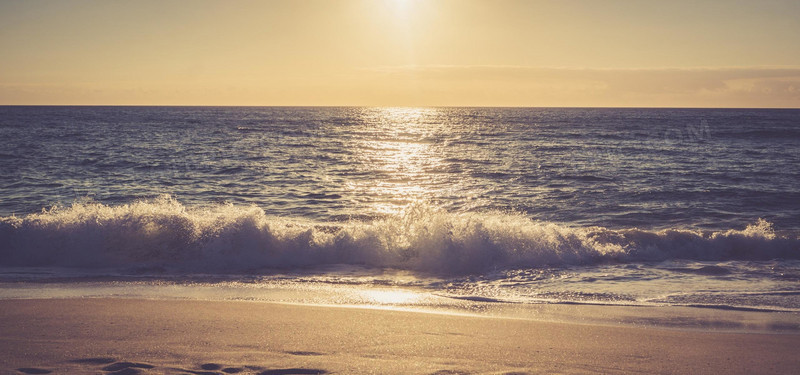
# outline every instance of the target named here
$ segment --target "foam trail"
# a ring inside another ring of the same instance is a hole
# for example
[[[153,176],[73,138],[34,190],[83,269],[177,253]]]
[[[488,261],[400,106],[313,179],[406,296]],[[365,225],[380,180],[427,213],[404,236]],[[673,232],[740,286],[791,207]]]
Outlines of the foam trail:
[[[157,267],[184,272],[255,272],[268,268],[291,268],[335,264],[346,264],[395,268],[439,274],[460,274],[479,273],[500,269],[589,264],[604,262],[633,262],[674,259],[731,260],[800,259],[800,239],[776,237],[769,222],[761,220],[745,229],[706,233],[679,229],[649,231],[636,229],[614,230],[598,227],[573,228],[552,223],[536,222],[518,214],[496,213],[449,213],[424,204],[411,205],[403,213],[369,222],[319,223],[298,219],[267,216],[259,207],[220,205],[208,208],[188,208],[167,196],[153,200],[111,207],[93,202],[78,202],[69,207],[55,207],[38,214],[0,218],[0,266],[43,266],[89,268],[112,267]]]

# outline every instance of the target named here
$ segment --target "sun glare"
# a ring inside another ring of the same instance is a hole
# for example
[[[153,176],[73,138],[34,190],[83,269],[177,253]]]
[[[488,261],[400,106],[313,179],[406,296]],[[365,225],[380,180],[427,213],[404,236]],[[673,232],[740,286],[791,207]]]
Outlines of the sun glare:
[[[414,0],[387,0],[393,8],[400,12],[404,12],[407,11],[413,6]]]
[[[422,298],[420,295],[412,292],[395,290],[368,290],[362,292],[362,296],[371,304],[386,305],[413,304]]]

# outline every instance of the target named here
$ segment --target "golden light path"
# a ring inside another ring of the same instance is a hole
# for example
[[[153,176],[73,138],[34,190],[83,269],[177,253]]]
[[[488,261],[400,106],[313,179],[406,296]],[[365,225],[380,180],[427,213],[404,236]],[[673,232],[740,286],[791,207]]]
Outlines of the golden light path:
[[[438,129],[430,120],[436,113],[436,109],[422,108],[376,108],[365,114],[366,122],[372,126],[370,139],[365,139],[357,147],[362,150],[359,158],[364,169],[375,174],[376,178],[369,182],[351,186],[350,188],[375,199],[372,205],[376,212],[386,214],[396,214],[412,203],[422,201],[430,194],[429,188],[431,177],[426,170],[442,162],[433,148],[431,138]]]

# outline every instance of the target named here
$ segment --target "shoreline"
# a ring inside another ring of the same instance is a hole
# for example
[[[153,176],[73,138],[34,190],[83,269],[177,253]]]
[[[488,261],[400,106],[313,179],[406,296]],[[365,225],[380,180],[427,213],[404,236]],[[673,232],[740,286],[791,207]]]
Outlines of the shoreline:
[[[170,283],[89,281],[79,282],[34,283],[30,282],[0,282],[0,300],[101,299],[184,301],[199,301],[265,303],[277,303],[310,306],[342,308],[358,308],[480,317],[508,318],[548,322],[680,330],[737,333],[777,333],[800,334],[800,311],[767,308],[703,305],[677,305],[588,302],[520,302],[468,296],[449,295],[416,287],[393,287],[369,285],[317,285],[306,282],[294,284],[238,284],[196,283],[192,284]]]
[[[791,373],[800,367],[795,349],[800,343],[800,333],[737,333],[530,320],[498,317],[424,313],[391,309],[289,304],[271,302],[131,299],[105,297],[73,299],[0,299],[0,373],[19,374],[18,369],[38,369],[61,373],[113,373],[101,369],[127,362],[143,366],[126,368],[129,374],[215,372],[231,369],[245,373],[512,373],[620,373],[643,372],[674,373]]]

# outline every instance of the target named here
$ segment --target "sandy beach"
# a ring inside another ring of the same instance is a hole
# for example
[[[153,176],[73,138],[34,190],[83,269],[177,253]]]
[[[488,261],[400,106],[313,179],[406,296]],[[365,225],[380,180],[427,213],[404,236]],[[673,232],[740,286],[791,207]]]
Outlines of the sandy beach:
[[[0,373],[39,373],[154,374],[256,373],[261,374],[368,373],[454,374],[459,373],[640,373],[713,374],[794,373],[800,366],[796,350],[800,342],[800,334],[731,333],[566,323],[373,309],[248,302],[182,301],[100,298],[90,299],[0,300]]]

